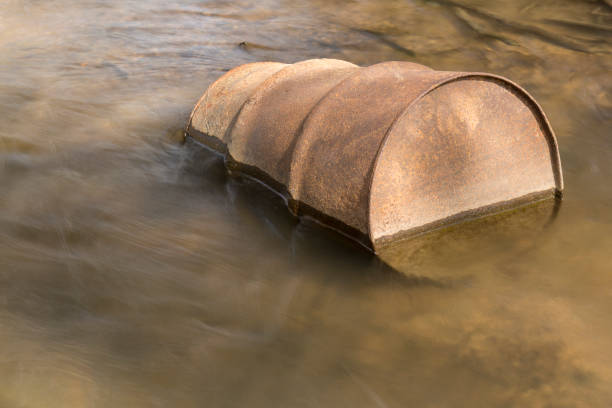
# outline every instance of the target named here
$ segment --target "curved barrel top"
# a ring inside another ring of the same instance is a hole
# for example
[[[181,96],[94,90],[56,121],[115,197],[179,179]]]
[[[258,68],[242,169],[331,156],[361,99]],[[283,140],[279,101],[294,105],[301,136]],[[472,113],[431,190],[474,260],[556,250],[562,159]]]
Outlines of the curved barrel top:
[[[187,127],[187,133],[201,142],[225,154],[229,162],[241,170],[261,179],[287,198],[292,211],[308,214],[344,232],[373,249],[404,236],[463,218],[483,214],[562,191],[563,182],[556,138],[541,108],[526,91],[507,79],[490,74],[436,71],[422,65],[406,62],[387,62],[365,67],[338,60],[316,59],[293,64],[253,63],[233,69],[211,85],[194,109]]]

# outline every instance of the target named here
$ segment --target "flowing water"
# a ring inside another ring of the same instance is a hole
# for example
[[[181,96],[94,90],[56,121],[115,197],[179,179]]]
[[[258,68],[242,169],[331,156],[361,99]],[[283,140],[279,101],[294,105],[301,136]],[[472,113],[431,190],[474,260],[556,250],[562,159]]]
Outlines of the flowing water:
[[[612,7],[610,1],[359,0],[352,1],[294,0],[3,0],[0,5],[0,407],[612,407]],[[310,221],[292,218],[281,199],[253,181],[227,176],[219,159],[193,145],[180,143],[182,129],[194,103],[212,81],[237,64],[266,60],[290,62],[316,57],[340,58],[362,65],[389,60],[410,60],[442,70],[486,71],[509,77],[533,94],[548,114],[559,141],[566,186],[563,203],[544,203],[492,218],[440,230],[389,248],[380,259]]]

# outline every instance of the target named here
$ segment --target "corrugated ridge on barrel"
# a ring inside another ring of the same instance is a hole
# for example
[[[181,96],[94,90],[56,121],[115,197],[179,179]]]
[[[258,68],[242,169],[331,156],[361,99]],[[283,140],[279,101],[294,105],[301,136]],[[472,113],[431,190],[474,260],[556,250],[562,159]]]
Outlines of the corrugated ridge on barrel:
[[[239,66],[230,70],[210,85],[198,102],[191,113],[187,127],[187,133],[213,148],[222,152],[226,152],[227,144],[225,137],[226,131],[231,128],[236,115],[244,103],[257,87],[271,75],[283,68],[286,64],[270,62],[257,62]]]
[[[231,159],[242,165],[256,167],[282,186],[287,186],[291,160],[296,141],[300,138],[299,131],[303,120],[324,95],[339,82],[360,68],[355,65],[345,61],[329,59],[313,59],[285,66],[270,76],[258,86],[242,106],[232,126],[227,132],[226,142]]]
[[[369,232],[367,228],[368,202],[371,169],[383,138],[392,123],[414,97],[441,79],[452,77],[455,73],[429,70],[415,64],[396,62],[386,62],[360,69],[340,83],[321,100],[305,120],[299,142],[294,154],[289,190],[292,196],[300,202],[340,221],[356,233],[367,237]]]

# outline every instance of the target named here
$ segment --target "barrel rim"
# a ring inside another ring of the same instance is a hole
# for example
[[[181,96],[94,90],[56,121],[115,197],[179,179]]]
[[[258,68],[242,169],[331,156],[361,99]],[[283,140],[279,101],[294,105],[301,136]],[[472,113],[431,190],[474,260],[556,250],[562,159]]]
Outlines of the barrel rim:
[[[376,252],[376,241],[383,239],[385,237],[374,238],[372,226],[372,189],[375,175],[380,164],[380,157],[391,134],[400,120],[418,103],[426,96],[435,90],[450,83],[465,80],[483,80],[496,83],[511,89],[522,102],[528,105],[540,126],[549,147],[551,164],[555,183],[554,194],[559,197],[563,194],[564,184],[557,138],[547,117],[539,103],[526,90],[516,83],[500,75],[481,72],[457,72],[456,75],[444,79],[430,87],[414,98],[398,115],[386,131],[375,156],[373,168],[368,185],[369,197],[368,195],[367,222],[368,236],[372,247]],[[499,203],[493,203],[490,207],[497,207]],[[449,220],[455,216],[449,216]],[[402,231],[407,234],[410,231]]]

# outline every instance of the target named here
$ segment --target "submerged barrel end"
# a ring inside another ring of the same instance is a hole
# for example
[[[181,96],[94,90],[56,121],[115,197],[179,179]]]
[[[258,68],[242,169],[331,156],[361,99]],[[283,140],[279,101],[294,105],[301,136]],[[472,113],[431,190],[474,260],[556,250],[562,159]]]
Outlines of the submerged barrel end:
[[[487,74],[465,74],[434,86],[410,104],[389,130],[379,152],[373,172],[370,193],[369,236],[375,252],[391,243],[442,226],[495,213],[549,197],[559,196],[563,190],[563,183],[557,143],[552,129],[540,107],[522,88],[504,78]]]

